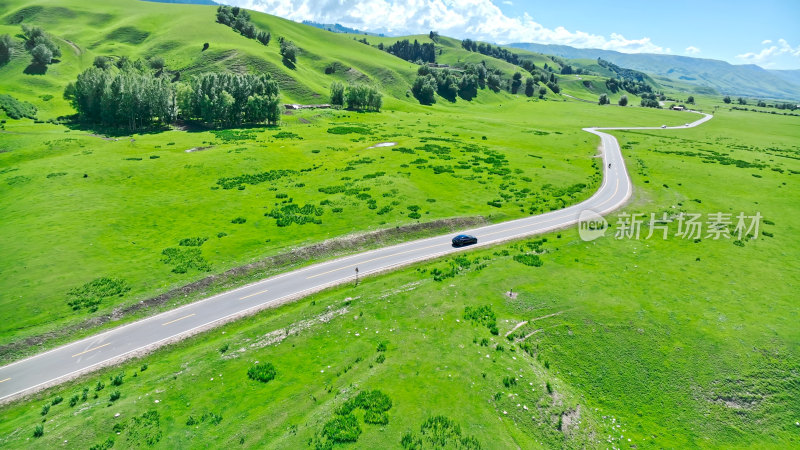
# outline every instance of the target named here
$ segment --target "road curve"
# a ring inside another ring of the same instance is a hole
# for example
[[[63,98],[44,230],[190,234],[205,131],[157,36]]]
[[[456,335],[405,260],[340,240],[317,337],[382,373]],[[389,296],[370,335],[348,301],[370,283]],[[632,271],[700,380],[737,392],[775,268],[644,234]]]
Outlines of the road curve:
[[[408,242],[328,261],[269,278],[71,343],[0,368],[0,405],[47,387],[55,385],[102,367],[118,363],[156,348],[266,308],[310,294],[332,286],[354,281],[357,268],[360,276],[378,273],[417,262],[467,250],[451,247],[451,234]],[[583,128],[587,132],[600,136],[604,178],[601,187],[587,200],[561,210],[464,231],[479,238],[479,243],[466,249],[497,244],[504,241],[540,234],[576,224],[582,211],[589,210],[603,216],[625,204],[632,194],[633,189],[617,139],[602,130],[646,130],[679,129],[695,127],[711,119],[712,115],[701,113],[704,117],[685,126],[668,127]]]

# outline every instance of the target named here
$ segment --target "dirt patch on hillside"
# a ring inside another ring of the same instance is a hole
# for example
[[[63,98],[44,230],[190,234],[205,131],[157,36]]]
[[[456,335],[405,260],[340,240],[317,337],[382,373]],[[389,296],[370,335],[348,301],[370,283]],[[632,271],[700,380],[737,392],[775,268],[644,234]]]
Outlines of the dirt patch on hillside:
[[[213,146],[201,146],[199,147],[195,147],[185,150],[186,153],[190,153],[195,152],[202,151],[213,148]]]
[[[5,364],[30,354],[42,351],[50,342],[67,339],[74,334],[145,311],[150,315],[160,312],[164,306],[175,307],[182,303],[174,300],[205,291],[214,286],[225,286],[226,290],[248,282],[254,277],[269,277],[300,263],[312,259],[320,260],[358,252],[368,249],[403,240],[414,235],[453,231],[485,225],[489,223],[483,216],[439,220],[425,223],[420,223],[356,234],[331,239],[315,244],[298,248],[245,265],[233,268],[219,274],[212,275],[131,305],[118,307],[109,314],[93,317],[76,324],[59,328],[53,331],[0,346],[0,362]]]
[[[376,144],[369,147],[367,148],[370,149],[376,148],[391,147],[397,145],[397,142],[381,142]]]
[[[570,435],[573,431],[577,430],[581,414],[581,406],[577,405],[575,409],[571,409],[564,412],[561,416],[561,421],[562,423],[561,430],[566,436]]]

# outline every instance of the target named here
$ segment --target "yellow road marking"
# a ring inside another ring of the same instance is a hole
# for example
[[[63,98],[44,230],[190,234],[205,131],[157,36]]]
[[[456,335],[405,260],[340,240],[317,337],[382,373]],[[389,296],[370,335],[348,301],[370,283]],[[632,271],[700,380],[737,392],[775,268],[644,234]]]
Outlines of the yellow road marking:
[[[435,247],[445,245],[440,243],[441,244],[436,244],[422,248],[414,249],[383,256],[375,258],[369,260],[361,261],[357,263],[346,266],[341,267],[334,269],[321,273],[307,277],[307,279],[311,279],[334,272],[345,269],[355,267],[359,265],[387,258],[417,251],[421,250]]]
[[[72,357],[76,357],[101,348],[106,346],[110,345],[110,341],[109,343],[104,344],[81,352],[74,355],[72,355]]]
[[[12,378],[5,378],[7,379],[0,380],[0,383],[10,380]]]
[[[264,293],[268,291],[266,288],[265,290],[248,295],[241,297],[240,300],[248,298]]]
[[[197,314],[193,313],[188,315],[187,315],[177,319],[167,322],[162,324],[162,326],[168,325],[195,315]]]

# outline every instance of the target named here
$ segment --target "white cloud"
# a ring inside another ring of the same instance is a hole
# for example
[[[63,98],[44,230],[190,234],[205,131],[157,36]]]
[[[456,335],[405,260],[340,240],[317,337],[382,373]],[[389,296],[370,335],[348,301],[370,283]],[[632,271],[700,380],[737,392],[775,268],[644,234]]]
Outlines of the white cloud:
[[[762,45],[767,45],[772,43],[772,40],[767,39],[761,42]]]
[[[696,54],[701,52],[702,51],[698,48],[693,46],[690,46],[685,49],[685,53],[690,54]]]
[[[513,2],[509,0],[505,0],[501,2],[503,3],[502,4],[510,6],[513,6]]]
[[[800,58],[800,45],[793,47],[784,39],[778,39],[777,45],[773,45],[764,48],[758,53],[751,52],[737,55],[736,58],[748,63],[761,65],[765,67],[773,67],[777,64],[777,59],[788,57],[796,57]],[[765,40],[764,42],[770,43],[773,41]]]
[[[629,39],[617,33],[605,36],[579,31],[571,31],[559,26],[553,29],[544,27],[526,13],[519,17],[508,17],[491,0],[224,0],[224,2],[298,21],[309,20],[324,23],[337,23],[367,31],[400,34],[424,33],[433,29],[444,35],[488,41],[504,44],[516,42],[527,42],[568,45],[581,48],[598,48],[630,53],[666,53],[666,49],[653,43],[648,37]]]

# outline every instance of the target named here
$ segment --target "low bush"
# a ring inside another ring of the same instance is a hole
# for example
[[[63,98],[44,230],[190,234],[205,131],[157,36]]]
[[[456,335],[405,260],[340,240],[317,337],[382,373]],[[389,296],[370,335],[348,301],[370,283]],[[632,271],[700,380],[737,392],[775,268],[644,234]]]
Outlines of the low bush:
[[[111,378],[111,385],[114,386],[121,386],[123,383],[124,375],[125,377],[124,373],[120,373]]]
[[[272,136],[278,139],[297,139],[301,140],[304,138],[294,133],[285,131],[281,131]]]
[[[180,246],[194,247],[198,247],[202,246],[204,242],[209,239],[205,237],[194,237],[192,238],[185,238],[180,240],[179,243]]]
[[[34,429],[33,436],[36,438],[43,436],[44,432],[44,428],[42,424],[37,424]]]
[[[372,134],[372,132],[369,128],[357,126],[335,126],[327,130],[328,133],[341,135],[342,134]]]
[[[41,415],[43,416],[47,415],[50,409],[51,405],[50,403],[43,405],[42,409],[41,410]]]
[[[116,296],[121,297],[131,289],[124,280],[116,278],[105,277],[101,277],[85,284],[80,287],[71,289],[67,293],[67,304],[74,310],[87,309],[91,312],[96,311],[102,300],[108,298]]]
[[[202,271],[210,271],[211,267],[207,260],[203,257],[200,248],[195,247],[182,249],[178,248],[167,248],[162,251],[162,257],[161,261],[169,265],[173,266],[172,272],[177,273],[185,273],[190,269],[194,269]]]
[[[276,377],[276,369],[272,363],[260,363],[255,365],[248,369],[247,375],[250,379],[261,382],[266,383],[272,380]]]
[[[538,255],[532,254],[521,254],[513,256],[513,260],[523,264],[527,266],[540,267],[544,264],[541,259]]]
[[[516,377],[510,376],[505,376],[502,381],[504,386],[507,388],[509,388],[516,385],[517,381]]]
[[[0,94],[0,109],[4,110],[9,117],[13,119],[19,119],[23,118],[36,119],[37,109],[34,105],[28,102],[18,100],[10,95],[4,94]]]
[[[272,170],[255,174],[245,174],[233,177],[225,177],[217,179],[217,185],[226,190],[242,187],[246,184],[255,185],[267,182],[272,182],[289,175],[297,174],[297,171],[289,170],[277,169],[279,170]]]
[[[121,397],[121,394],[119,390],[114,390],[110,395],[109,399],[112,403],[113,402],[117,400]]]
[[[59,395],[58,395],[51,401],[51,405],[55,406],[56,405],[57,405],[63,401],[63,397]]]
[[[477,324],[483,325],[489,328],[496,327],[496,316],[490,305],[484,305],[486,306],[474,307],[466,306],[464,312],[463,318]]]
[[[339,443],[356,442],[362,431],[354,414],[347,414],[345,415],[338,415],[331,419],[323,426],[322,435],[334,443]]]
[[[463,436],[461,427],[451,419],[441,415],[427,418],[420,427],[419,433],[406,432],[402,437],[400,442],[401,446],[405,449],[452,448],[471,450],[478,450],[482,448],[480,442],[473,436]]]

